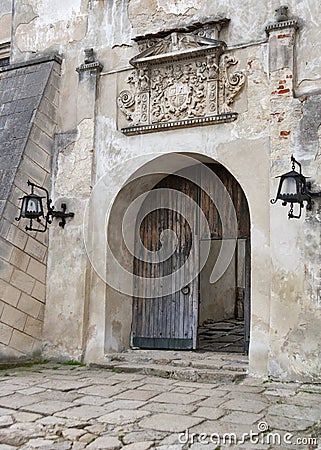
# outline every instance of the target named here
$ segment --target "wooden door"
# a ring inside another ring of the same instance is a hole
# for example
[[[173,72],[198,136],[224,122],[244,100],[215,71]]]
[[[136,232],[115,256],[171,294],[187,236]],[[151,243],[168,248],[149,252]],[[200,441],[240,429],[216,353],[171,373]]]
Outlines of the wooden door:
[[[191,272],[192,267],[197,268],[198,262],[198,249],[197,228],[197,211],[198,189],[195,184],[182,177],[171,175],[161,181],[145,201],[141,209],[141,215],[145,218],[138,217],[136,224],[140,238],[143,244],[138,251],[139,258],[134,258],[134,274],[140,276],[134,287],[132,334],[131,338],[133,347],[148,348],[179,349],[196,349],[197,335],[198,275],[193,279]],[[166,243],[170,256],[166,260],[163,255],[159,255],[159,261],[147,262],[149,252],[158,253]],[[158,207],[145,216],[146,210]],[[166,238],[161,234],[166,230]]]

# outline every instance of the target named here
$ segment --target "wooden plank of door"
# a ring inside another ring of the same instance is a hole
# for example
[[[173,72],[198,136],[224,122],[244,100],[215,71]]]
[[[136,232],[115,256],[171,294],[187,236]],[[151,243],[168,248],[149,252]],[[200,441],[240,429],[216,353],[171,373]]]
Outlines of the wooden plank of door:
[[[251,279],[251,257],[250,238],[247,238],[245,245],[245,285],[244,306],[244,310],[245,332],[245,337],[244,348],[245,354],[248,354],[249,349],[250,337],[250,313],[251,309],[250,304]]]

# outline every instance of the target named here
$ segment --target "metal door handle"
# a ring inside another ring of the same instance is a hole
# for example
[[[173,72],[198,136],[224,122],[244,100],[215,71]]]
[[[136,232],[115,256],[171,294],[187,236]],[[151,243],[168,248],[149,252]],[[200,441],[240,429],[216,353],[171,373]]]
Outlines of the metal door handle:
[[[184,295],[188,295],[190,292],[190,288],[187,284],[187,286],[184,286],[181,290],[181,291],[183,294]]]

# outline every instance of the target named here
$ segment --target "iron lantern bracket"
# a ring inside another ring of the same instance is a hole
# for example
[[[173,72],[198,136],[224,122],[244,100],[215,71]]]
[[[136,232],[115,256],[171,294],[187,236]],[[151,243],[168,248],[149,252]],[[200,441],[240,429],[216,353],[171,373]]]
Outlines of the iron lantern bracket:
[[[27,184],[31,187],[31,194],[28,196],[22,197],[22,199],[34,195],[34,188],[44,191],[47,197],[37,197],[40,198],[46,198],[46,202],[47,212],[45,216],[43,215],[45,220],[43,224],[40,217],[32,218],[34,217],[27,217],[30,221],[29,226],[25,227],[26,231],[31,231],[44,232],[48,229],[48,224],[52,223],[53,218],[58,218],[62,220],[58,223],[60,227],[64,228],[66,222],[66,218],[70,218],[74,217],[74,212],[66,212],[67,207],[65,203],[61,203],[61,210],[55,210],[54,206],[52,206],[52,201],[49,196],[49,193],[47,189],[36,184],[28,180]],[[33,228],[33,220],[36,220],[43,228]],[[20,210],[20,216],[14,219],[18,221],[22,218],[22,213]]]
[[[306,209],[310,211],[313,203],[312,199],[315,198],[321,197],[321,192],[311,192],[311,182],[307,182],[306,177],[302,173],[302,165],[291,155],[292,171],[291,171],[276,178],[280,178],[277,194],[275,199],[271,199],[271,203],[274,204],[279,200],[281,200],[283,206],[290,205],[290,209],[288,215],[288,219],[295,218],[300,218],[302,210],[304,207],[304,202],[306,202]],[[283,192],[283,183],[287,180],[291,180],[296,188],[296,192]],[[293,206],[295,203],[299,205],[300,209],[298,214],[296,216],[293,212]],[[299,173],[295,169],[296,164],[299,168]]]

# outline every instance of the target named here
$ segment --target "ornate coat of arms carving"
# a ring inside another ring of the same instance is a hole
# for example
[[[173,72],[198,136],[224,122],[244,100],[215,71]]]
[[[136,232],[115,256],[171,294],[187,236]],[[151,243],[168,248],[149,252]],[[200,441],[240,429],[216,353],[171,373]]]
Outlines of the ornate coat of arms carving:
[[[238,115],[230,110],[234,99],[245,83],[245,75],[241,72],[232,72],[231,67],[237,64],[237,60],[228,53],[224,53],[227,44],[212,37],[217,35],[217,27],[222,21],[211,21],[212,27],[199,26],[195,29],[163,32],[158,35],[136,38],[142,52],[130,61],[135,70],[127,77],[128,88],[120,92],[117,100],[118,106],[128,121],[128,127],[121,129],[126,134],[131,134],[161,130],[175,127],[214,123],[235,120]]]

